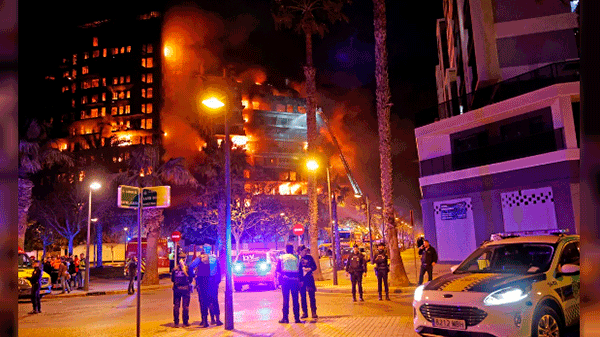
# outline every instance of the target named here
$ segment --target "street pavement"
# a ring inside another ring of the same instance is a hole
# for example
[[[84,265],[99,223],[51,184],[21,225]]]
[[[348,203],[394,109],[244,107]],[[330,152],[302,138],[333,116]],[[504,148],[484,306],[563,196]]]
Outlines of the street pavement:
[[[402,255],[411,286],[405,287],[390,286],[391,301],[378,301],[376,277],[370,265],[363,283],[365,302],[352,302],[350,281],[342,270],[338,272],[338,286],[333,286],[332,271],[327,258],[320,260],[325,280],[317,282],[317,298],[319,319],[315,320],[309,319],[306,324],[277,324],[281,316],[281,292],[250,289],[234,293],[234,313],[235,331],[226,331],[221,327],[199,328],[199,311],[196,293],[192,297],[190,312],[192,326],[177,328],[172,327],[172,304],[171,281],[167,278],[160,279],[159,285],[142,286],[142,336],[186,336],[190,335],[215,336],[409,336],[416,337],[412,325],[412,297],[416,281],[413,251],[405,251]],[[31,305],[25,302],[19,304],[19,336],[44,336],[48,335],[67,336],[130,336],[135,334],[136,296],[126,295],[127,279],[91,279],[89,292],[78,290],[63,294],[56,290],[42,300],[42,314],[30,315]],[[434,276],[448,272],[450,265],[436,265]],[[222,309],[224,305],[223,287],[221,282],[220,301]]]

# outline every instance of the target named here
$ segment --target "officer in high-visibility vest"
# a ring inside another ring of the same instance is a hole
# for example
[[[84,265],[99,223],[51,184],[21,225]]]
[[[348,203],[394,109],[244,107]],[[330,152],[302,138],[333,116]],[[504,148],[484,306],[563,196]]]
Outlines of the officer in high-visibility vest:
[[[299,264],[299,258],[295,255],[293,255],[294,249],[293,245],[289,244],[286,247],[286,254],[282,254],[279,258],[276,270],[278,278],[279,276],[283,297],[283,306],[282,310],[283,316],[279,323],[289,323],[289,297],[291,292],[292,297],[294,318],[295,318],[295,323],[305,323],[300,320],[300,311],[298,298],[300,285]]]

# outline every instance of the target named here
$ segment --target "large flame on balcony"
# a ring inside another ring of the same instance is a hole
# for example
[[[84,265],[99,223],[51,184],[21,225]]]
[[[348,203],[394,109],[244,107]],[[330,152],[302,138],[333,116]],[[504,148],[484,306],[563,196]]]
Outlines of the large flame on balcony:
[[[282,195],[295,195],[302,194],[302,184],[300,183],[293,183],[287,182],[279,185],[279,194]]]

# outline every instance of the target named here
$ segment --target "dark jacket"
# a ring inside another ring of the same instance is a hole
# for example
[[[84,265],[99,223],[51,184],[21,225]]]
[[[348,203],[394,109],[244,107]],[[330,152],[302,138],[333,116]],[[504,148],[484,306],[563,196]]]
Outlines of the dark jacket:
[[[349,256],[346,262],[346,272],[351,273],[366,273],[367,267],[367,262],[365,256],[360,252],[356,254],[353,251]]]
[[[424,265],[431,266],[433,262],[434,263],[437,263],[438,259],[438,256],[436,250],[431,246],[427,249],[423,248],[419,249],[419,254],[421,257],[421,263]]]
[[[383,254],[378,252],[376,254],[378,255],[374,255],[372,263],[376,265],[375,266],[374,269],[378,271],[383,271],[388,272],[389,270],[388,257],[384,250]]]
[[[215,255],[211,254],[209,257],[210,284],[214,286],[214,285],[218,285],[221,282],[222,278],[222,274],[220,264],[218,259]]]
[[[171,279],[173,283],[173,290],[183,292],[191,292],[192,287],[191,286],[192,278],[190,274],[188,274],[179,268],[174,268],[172,272]]]
[[[42,272],[40,268],[39,267],[35,267],[31,277],[29,277],[30,283],[31,281],[32,288],[37,289],[41,288],[41,284]]]
[[[317,268],[314,258],[310,255],[307,255],[301,258],[299,265],[300,280],[303,284],[309,288],[316,289],[315,281],[314,278],[313,273]],[[303,268],[308,268],[311,270],[305,272]]]

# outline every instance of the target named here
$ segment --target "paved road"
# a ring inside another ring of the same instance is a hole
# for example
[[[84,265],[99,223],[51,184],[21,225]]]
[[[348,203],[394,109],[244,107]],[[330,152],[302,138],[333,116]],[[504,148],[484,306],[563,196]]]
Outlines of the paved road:
[[[255,288],[234,294],[234,319],[236,331],[226,333],[221,326],[204,329],[199,327],[200,316],[196,294],[193,295],[190,307],[191,327],[185,328],[173,328],[172,323],[172,293],[168,288],[142,292],[142,336],[180,336],[195,335],[210,336],[274,336],[297,335],[330,336],[367,336],[371,334],[383,336],[417,336],[411,331],[412,325],[412,294],[391,294],[392,301],[378,301],[375,293],[365,293],[365,302],[352,303],[351,294],[327,293],[318,293],[317,298],[319,318],[316,322],[310,318],[303,327],[295,324],[283,325],[276,323],[281,317],[281,292]],[[131,336],[136,334],[136,297],[123,294],[80,297],[65,297],[42,300],[42,314],[29,315],[32,306],[28,303],[19,303],[19,336],[65,336]]]

